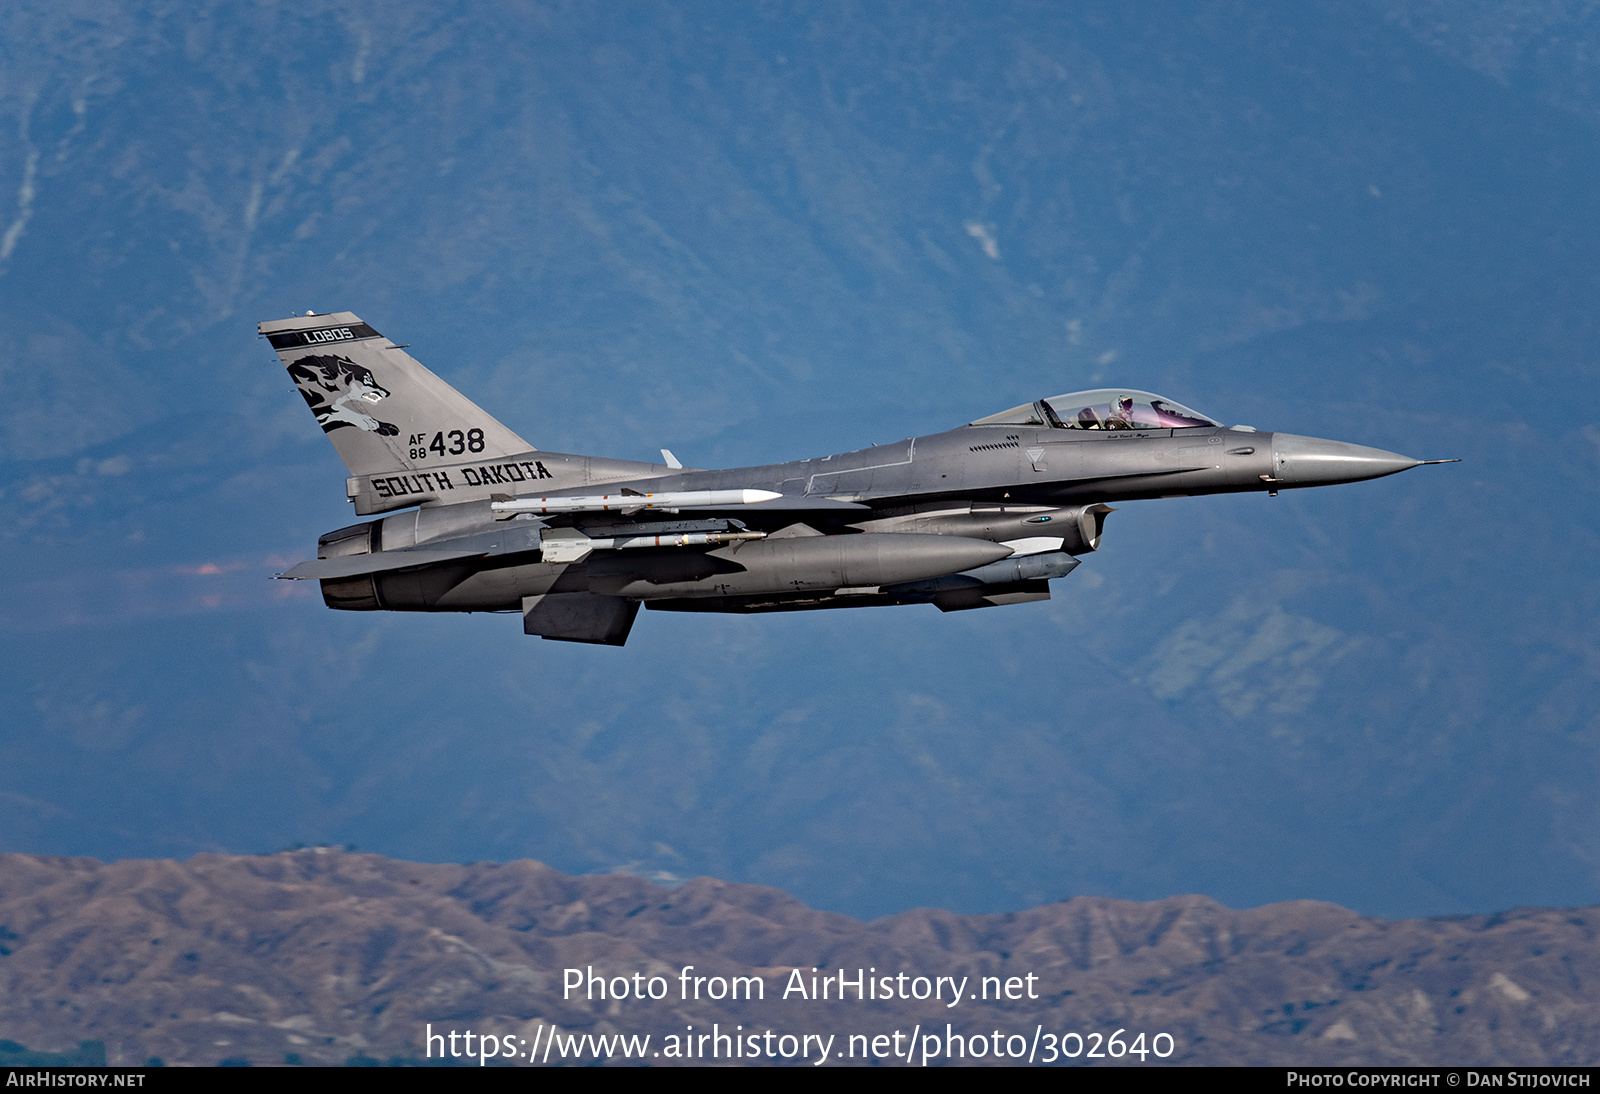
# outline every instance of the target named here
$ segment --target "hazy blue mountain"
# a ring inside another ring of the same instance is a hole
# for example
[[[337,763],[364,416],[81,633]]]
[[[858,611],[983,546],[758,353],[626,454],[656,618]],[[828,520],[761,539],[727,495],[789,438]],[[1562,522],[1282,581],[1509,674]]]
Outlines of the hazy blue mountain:
[[[1571,3],[717,4],[24,3],[0,14],[0,710],[0,848],[33,853],[160,857],[325,841],[433,861],[536,857],[566,871],[623,870],[777,884],[816,906],[868,917],[923,904],[989,912],[1085,893],[1142,899],[1199,891],[1235,906],[1312,897],[1387,916],[1600,901],[1600,414],[1600,30],[1592,6]],[[339,462],[252,325],[303,310],[354,310],[541,448],[649,459],[663,445],[700,467],[765,462],[936,431],[1041,395],[1116,382],[1161,391],[1225,420],[1467,462],[1328,491],[1128,504],[1052,603],[948,616],[915,608],[746,619],[646,613],[623,651],[524,639],[516,619],[329,613],[312,590],[268,580],[350,517]]]

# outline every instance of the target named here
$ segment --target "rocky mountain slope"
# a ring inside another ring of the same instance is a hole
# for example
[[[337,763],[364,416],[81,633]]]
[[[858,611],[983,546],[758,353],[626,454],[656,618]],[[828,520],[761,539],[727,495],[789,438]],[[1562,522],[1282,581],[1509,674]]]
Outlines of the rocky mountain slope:
[[[1600,910],[1523,909],[1499,915],[1384,921],[1308,900],[1235,911],[1198,895],[1145,903],[1081,897],[1013,914],[964,916],[923,908],[868,923],[812,909],[775,889],[698,878],[672,890],[634,876],[566,876],[538,862],[436,866],[318,848],[263,856],[199,855],[186,862],[0,856],[0,1037],[49,1051],[100,1039],[111,1063],[344,1062],[352,1057],[416,1059],[449,1051],[451,1042],[426,1043],[427,1032],[489,1034],[524,1063],[531,1046],[548,1044],[552,1026],[566,1034],[649,1035],[650,1063],[670,1063],[674,1035],[740,1032],[751,1051],[796,1050],[795,1062],[818,1062],[822,1038],[833,1035],[828,1064],[858,1062],[875,1047],[886,1064],[910,1045],[947,1052],[953,1036],[988,1064],[1077,1051],[1077,1063],[1117,1042],[1167,1053],[1144,1063],[1578,1064],[1600,1059]],[[724,999],[736,977],[760,977],[760,999]],[[563,985],[591,973],[609,980],[604,1000]],[[811,997],[842,971],[846,996]],[[858,1001],[852,985],[863,968],[870,998]],[[610,998],[620,976],[629,999]]]

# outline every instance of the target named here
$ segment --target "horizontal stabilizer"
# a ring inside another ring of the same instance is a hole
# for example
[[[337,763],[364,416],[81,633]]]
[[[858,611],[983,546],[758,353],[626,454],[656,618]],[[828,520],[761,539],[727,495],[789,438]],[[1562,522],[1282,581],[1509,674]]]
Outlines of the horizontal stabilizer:
[[[281,579],[291,580],[310,579],[338,579],[391,571],[466,558],[483,556],[487,553],[482,548],[449,550],[399,550],[301,562],[282,574],[276,575]]]

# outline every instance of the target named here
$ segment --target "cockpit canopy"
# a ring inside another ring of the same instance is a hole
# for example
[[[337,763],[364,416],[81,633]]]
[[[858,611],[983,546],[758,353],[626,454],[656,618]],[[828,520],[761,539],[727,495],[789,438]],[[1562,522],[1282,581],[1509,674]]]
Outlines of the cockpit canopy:
[[[1179,403],[1152,393],[1127,389],[1099,389],[1071,393],[1040,400],[974,421],[970,425],[1011,425],[1094,430],[1127,430],[1155,428],[1217,427],[1218,423]]]

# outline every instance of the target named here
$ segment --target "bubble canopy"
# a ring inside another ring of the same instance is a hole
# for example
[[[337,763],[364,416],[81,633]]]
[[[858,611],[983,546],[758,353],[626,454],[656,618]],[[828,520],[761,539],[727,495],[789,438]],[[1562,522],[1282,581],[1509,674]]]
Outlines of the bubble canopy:
[[[1219,423],[1179,403],[1156,394],[1129,389],[1099,389],[1070,393],[1041,400],[973,421],[971,425],[1010,425],[1093,430],[1118,430],[1217,427]]]

